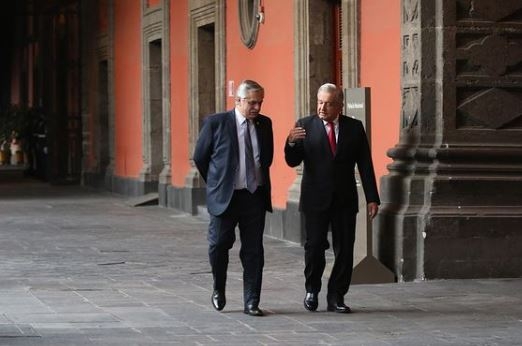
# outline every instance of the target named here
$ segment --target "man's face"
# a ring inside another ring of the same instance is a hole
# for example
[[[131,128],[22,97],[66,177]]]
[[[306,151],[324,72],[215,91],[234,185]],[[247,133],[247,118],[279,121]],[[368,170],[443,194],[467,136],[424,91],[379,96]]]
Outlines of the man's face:
[[[336,119],[341,112],[343,105],[335,99],[335,93],[331,92],[324,91],[320,91],[317,95],[317,113],[322,120],[327,121],[332,121]]]
[[[252,90],[248,91],[246,97],[236,100],[236,106],[239,111],[245,118],[249,119],[253,119],[257,117],[261,109],[262,104],[264,97],[264,91],[260,90]]]

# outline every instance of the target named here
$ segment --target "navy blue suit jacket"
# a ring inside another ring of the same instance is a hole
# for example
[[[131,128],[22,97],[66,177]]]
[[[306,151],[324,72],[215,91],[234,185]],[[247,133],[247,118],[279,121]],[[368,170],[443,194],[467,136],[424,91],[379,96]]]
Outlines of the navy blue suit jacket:
[[[235,112],[231,111],[211,115],[204,119],[196,145],[193,159],[199,172],[206,183],[207,206],[209,213],[216,216],[220,215],[227,209],[234,191],[234,182],[236,173],[239,169],[239,148]],[[263,179],[263,184],[260,188],[264,198],[266,210],[272,211],[271,196],[271,187],[269,171],[273,158],[273,135],[271,119],[263,115],[259,114],[254,121],[259,146],[261,171]]]
[[[285,160],[289,166],[294,167],[304,162],[303,174],[301,186],[300,205],[300,211],[318,211],[325,210],[334,203],[348,212],[358,213],[358,197],[354,171],[356,164],[360,174],[367,202],[373,202],[380,203],[369,146],[364,128],[360,121],[343,115],[339,116],[339,128],[336,153],[334,156],[330,149],[323,121],[316,114],[298,120],[297,125],[304,128],[307,136],[302,140],[297,141],[294,146],[290,146],[287,141],[285,145]]]

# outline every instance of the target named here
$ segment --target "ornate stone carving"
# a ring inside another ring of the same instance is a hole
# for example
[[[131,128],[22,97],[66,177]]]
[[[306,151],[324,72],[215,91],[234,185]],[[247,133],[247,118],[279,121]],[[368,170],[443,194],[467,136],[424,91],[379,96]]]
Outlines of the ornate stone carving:
[[[419,0],[404,0],[402,4],[403,6],[402,15],[403,27],[402,44],[401,48],[402,52],[401,56],[402,60],[402,116],[401,125],[403,129],[411,129],[418,126],[419,101],[420,64],[419,57],[421,52],[419,27],[420,17]]]
[[[469,64],[480,67],[480,71],[489,76],[494,77],[498,77],[504,75],[510,66],[514,66],[522,62],[522,45],[518,42],[513,40],[509,40],[504,36],[493,34],[485,37],[479,40],[475,40],[465,47],[459,49],[459,55],[467,60]]]
[[[418,117],[419,109],[418,111],[419,99],[419,91],[417,87],[412,87],[408,88],[403,88],[402,103],[402,128],[412,128],[418,125]]]
[[[403,59],[402,63],[403,67],[402,76],[403,81],[402,96],[402,129],[416,127],[418,123],[419,91],[417,84],[420,77],[420,65],[418,57],[420,53],[419,38],[419,34],[415,32],[410,34],[403,35],[402,53]]]
[[[520,0],[504,0],[499,2],[488,0],[459,0],[458,2],[462,10],[459,18],[478,20],[498,22],[503,20],[509,17],[522,7]]]
[[[403,23],[411,23],[415,22],[419,20],[419,1],[417,0],[406,0],[404,1],[403,2],[403,13],[402,11],[403,19]]]
[[[419,50],[419,36],[416,32],[412,34],[403,36],[403,47],[402,45],[403,53],[403,78],[414,78],[418,77],[419,73],[419,62],[418,58]]]
[[[456,129],[462,130],[469,129],[520,129],[521,113],[515,110],[521,109],[521,95],[520,88],[522,68],[522,37],[520,29],[522,4],[519,0],[502,2],[502,7],[493,2],[482,0],[458,0],[457,4],[456,33],[455,38],[456,52],[455,78],[457,82],[456,89],[457,100]],[[484,134],[490,136],[495,136],[492,132]]]
[[[486,127],[492,129],[497,129],[509,127],[508,124],[512,122],[518,118],[522,117],[522,99],[518,97],[514,94],[504,90],[496,88],[492,88],[485,91],[473,95],[464,101],[457,109],[462,112],[468,117],[476,119]]]
[[[381,178],[381,206],[375,227],[379,259],[394,270],[399,280],[417,280],[439,278],[509,277],[522,276],[520,249],[522,239],[516,236],[522,221],[520,202],[522,187],[521,141],[522,117],[522,4],[520,0],[505,1],[477,0],[436,1],[430,0],[402,0],[402,59],[403,67],[401,85],[403,95],[401,141],[387,153],[395,161],[387,167],[391,173]],[[417,44],[413,39],[414,34],[419,34]],[[416,60],[419,64],[418,70],[413,67]]]

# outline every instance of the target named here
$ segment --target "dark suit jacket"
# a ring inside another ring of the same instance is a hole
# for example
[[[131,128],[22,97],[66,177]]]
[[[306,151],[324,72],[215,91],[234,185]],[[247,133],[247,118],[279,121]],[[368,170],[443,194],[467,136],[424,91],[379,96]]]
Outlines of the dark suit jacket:
[[[206,183],[207,206],[209,213],[216,216],[222,214],[227,208],[233,195],[236,170],[239,170],[239,148],[235,112],[231,111],[210,115],[204,120],[196,146],[193,158],[199,172]],[[264,196],[266,210],[272,211],[271,196],[271,187],[269,169],[273,159],[273,135],[271,119],[261,114],[254,120],[260,154],[260,162],[263,179],[262,192]]]
[[[358,197],[354,171],[356,163],[360,174],[367,202],[375,202],[380,203],[370,151],[364,127],[360,121],[346,116],[339,116],[339,130],[337,144],[337,151],[335,156],[331,153],[323,121],[316,114],[299,120],[297,126],[303,127],[306,131],[306,137],[302,140],[297,141],[294,146],[290,146],[287,141],[285,148],[285,160],[289,166],[294,167],[304,161],[304,168],[301,186],[300,205],[300,210],[305,212],[310,211],[319,211],[327,209],[334,202],[348,212],[358,212]]]

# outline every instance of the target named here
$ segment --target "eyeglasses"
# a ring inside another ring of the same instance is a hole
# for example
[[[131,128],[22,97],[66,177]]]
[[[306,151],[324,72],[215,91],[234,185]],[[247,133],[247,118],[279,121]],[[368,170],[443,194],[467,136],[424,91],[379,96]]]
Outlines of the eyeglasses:
[[[255,100],[250,100],[245,98],[241,98],[242,101],[246,101],[250,106],[254,106],[257,105],[261,106],[263,102],[263,100],[259,101]]]

